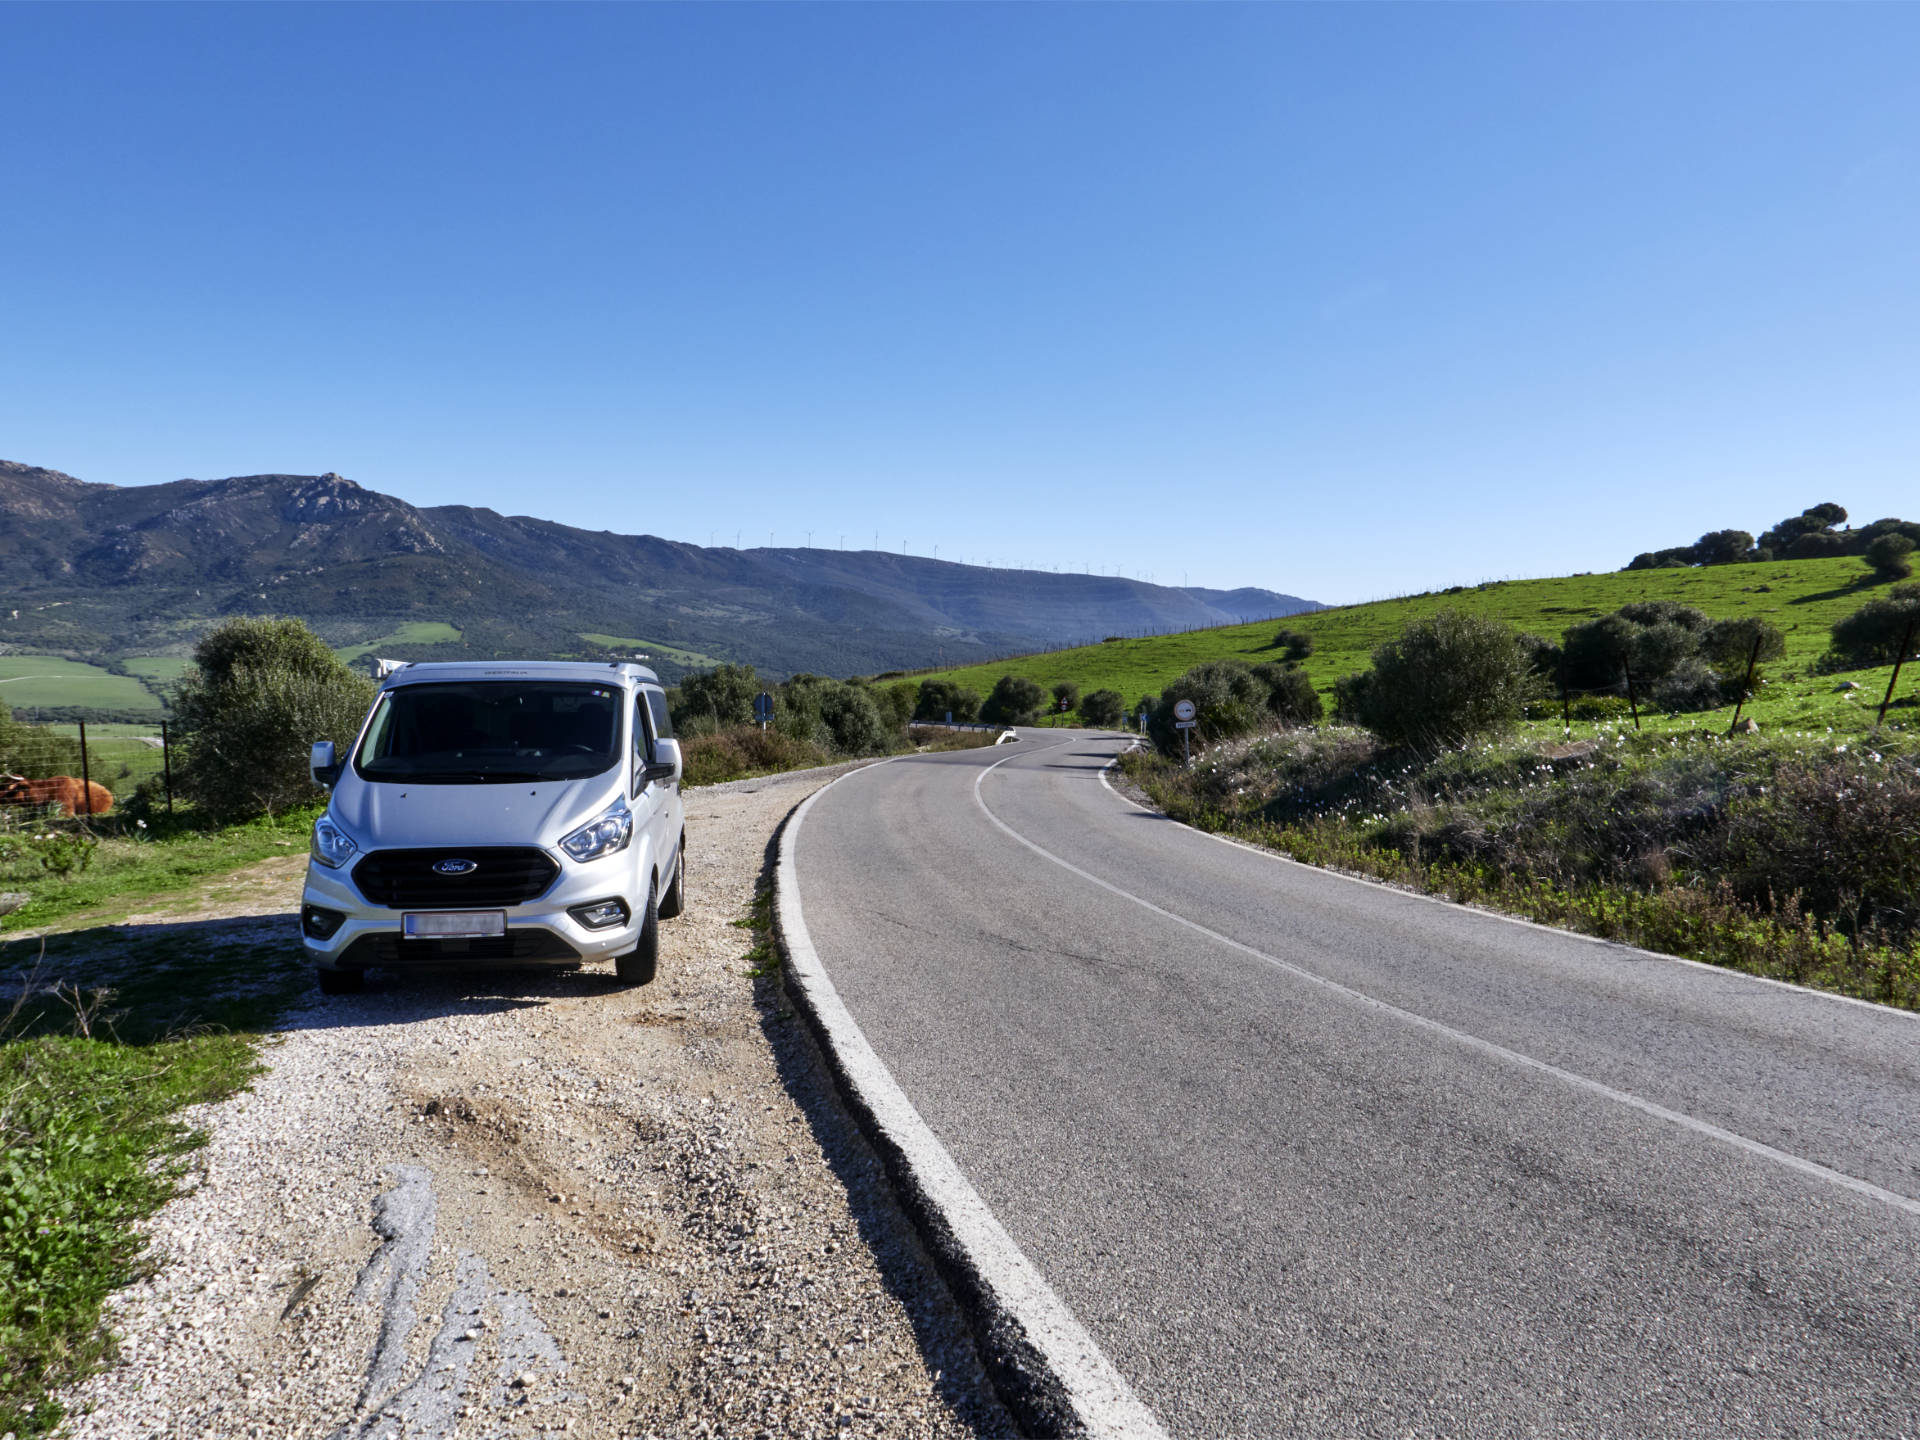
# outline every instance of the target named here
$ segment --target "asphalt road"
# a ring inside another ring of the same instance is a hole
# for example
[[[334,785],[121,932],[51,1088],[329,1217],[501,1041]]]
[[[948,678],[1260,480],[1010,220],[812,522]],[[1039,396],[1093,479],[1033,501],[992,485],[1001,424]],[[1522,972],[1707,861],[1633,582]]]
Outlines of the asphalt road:
[[[799,891],[820,959],[880,1057],[1018,1243],[1174,1436],[1920,1436],[1920,1021],[1908,1016],[1526,926],[1287,863],[1190,831],[1128,804],[1099,775],[1124,741],[1041,729],[1010,748],[914,757],[855,773],[819,797],[794,848]]]

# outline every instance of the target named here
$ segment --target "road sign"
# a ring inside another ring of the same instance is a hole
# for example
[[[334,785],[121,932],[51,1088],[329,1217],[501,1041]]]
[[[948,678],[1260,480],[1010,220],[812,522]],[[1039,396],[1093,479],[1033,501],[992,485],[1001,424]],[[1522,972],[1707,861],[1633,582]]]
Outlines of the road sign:
[[[1177,702],[1174,708],[1174,712],[1177,722],[1193,722],[1196,712],[1196,707],[1192,701],[1183,699]]]
[[[770,693],[763,691],[756,698],[753,706],[755,718],[763,728],[772,720],[774,712],[774,703]]]
[[[1190,720],[1176,720],[1175,725],[1175,729],[1186,730],[1196,728],[1198,721]]]

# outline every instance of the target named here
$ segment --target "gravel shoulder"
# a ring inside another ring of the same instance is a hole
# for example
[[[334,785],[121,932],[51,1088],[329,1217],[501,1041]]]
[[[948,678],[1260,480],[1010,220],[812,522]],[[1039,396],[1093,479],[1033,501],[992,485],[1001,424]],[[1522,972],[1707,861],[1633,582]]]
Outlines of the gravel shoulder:
[[[773,976],[752,976],[750,912],[779,823],[840,767],[689,791],[690,911],[664,926],[659,980],[638,990],[618,989],[609,970],[460,977],[376,975],[363,995],[302,1001],[268,1045],[265,1072],[249,1091],[187,1117],[211,1133],[183,1192],[147,1225],[157,1269],[110,1302],[122,1360],[66,1394],[73,1436],[776,1436],[969,1436],[1013,1433],[981,1371],[968,1329],[895,1204],[882,1169],[841,1107],[806,1029]],[[197,918],[291,913],[297,906],[299,865],[274,862]]]

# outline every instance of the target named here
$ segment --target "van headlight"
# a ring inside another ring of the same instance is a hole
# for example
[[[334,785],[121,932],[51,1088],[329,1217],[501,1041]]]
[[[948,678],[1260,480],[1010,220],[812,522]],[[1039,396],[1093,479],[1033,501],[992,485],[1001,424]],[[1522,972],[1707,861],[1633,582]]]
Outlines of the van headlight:
[[[314,824],[310,849],[313,858],[328,868],[339,869],[356,851],[358,846],[324,813]]]
[[[625,849],[632,839],[633,817],[624,799],[617,799],[610,808],[594,820],[570,833],[559,842],[560,847],[575,861],[588,862]]]

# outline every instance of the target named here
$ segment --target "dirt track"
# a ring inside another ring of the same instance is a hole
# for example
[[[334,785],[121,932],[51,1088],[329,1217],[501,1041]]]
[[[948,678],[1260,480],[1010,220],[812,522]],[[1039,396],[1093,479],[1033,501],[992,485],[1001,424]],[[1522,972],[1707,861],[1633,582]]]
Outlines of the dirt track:
[[[328,1436],[959,1435],[1008,1433],[956,1312],[897,1211],[879,1167],[838,1106],[801,1022],[789,1014],[777,982],[749,977],[747,914],[777,824],[826,777],[816,772],[689,793],[690,913],[664,926],[660,980],[640,990],[619,990],[608,972],[473,978],[377,976],[363,996],[309,1000],[289,1017],[253,1090],[193,1117],[213,1134],[188,1190],[150,1225],[160,1271],[113,1301],[125,1359],[68,1395],[80,1436]],[[233,910],[296,909],[299,867],[281,862],[235,894]]]

